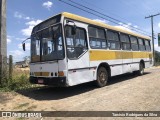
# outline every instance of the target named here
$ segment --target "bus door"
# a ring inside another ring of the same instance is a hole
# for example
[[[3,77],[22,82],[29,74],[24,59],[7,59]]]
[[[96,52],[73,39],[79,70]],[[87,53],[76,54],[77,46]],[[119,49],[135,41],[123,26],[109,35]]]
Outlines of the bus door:
[[[89,53],[87,39],[87,30],[88,26],[82,23],[65,20],[65,32],[66,44],[68,67],[68,82],[70,86],[86,82],[90,81],[91,77],[90,76]]]

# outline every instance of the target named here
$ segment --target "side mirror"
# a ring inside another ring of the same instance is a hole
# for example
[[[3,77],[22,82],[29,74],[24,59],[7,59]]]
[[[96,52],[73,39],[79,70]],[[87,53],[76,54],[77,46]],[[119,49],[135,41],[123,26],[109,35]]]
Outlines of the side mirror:
[[[22,45],[24,52],[25,50],[25,43],[23,43]]]
[[[25,52],[25,41],[29,40],[30,39],[32,38],[28,38],[22,42],[22,47]]]
[[[72,25],[72,30],[71,31],[72,35],[75,35],[76,33],[76,25],[74,25],[73,27]]]

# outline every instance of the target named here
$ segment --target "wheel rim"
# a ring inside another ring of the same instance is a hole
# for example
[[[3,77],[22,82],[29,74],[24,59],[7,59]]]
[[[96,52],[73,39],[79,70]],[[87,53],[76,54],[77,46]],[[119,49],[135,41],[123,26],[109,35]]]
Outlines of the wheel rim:
[[[143,74],[144,73],[144,69],[142,64],[140,67],[140,73]]]
[[[99,80],[101,83],[105,83],[106,81],[106,76],[105,72],[102,71],[99,76]]]

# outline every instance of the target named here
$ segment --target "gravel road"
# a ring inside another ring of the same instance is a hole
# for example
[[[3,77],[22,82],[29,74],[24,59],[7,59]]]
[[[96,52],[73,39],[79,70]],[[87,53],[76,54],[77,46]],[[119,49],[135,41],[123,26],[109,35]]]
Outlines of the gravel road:
[[[21,91],[4,93],[0,93],[0,107],[1,111],[6,110],[32,110],[37,111],[35,110],[50,111],[48,110],[57,111],[113,111],[160,111],[160,68],[156,67],[145,70],[145,75],[141,76],[137,76],[132,74],[127,74],[119,76],[112,77],[107,86],[102,88],[97,88],[91,83],[84,84],[72,87],[66,88],[62,88],[42,87],[35,89],[30,89]],[[158,118],[145,118],[148,120],[153,120]],[[101,119],[114,119],[112,118],[98,118]],[[122,118],[113,118],[118,119],[123,120]],[[144,119],[144,118],[136,118],[137,119]],[[128,118],[130,120],[135,118]],[[91,118],[94,119],[99,119],[97,118]],[[82,119],[81,117],[77,119]],[[72,118],[67,118],[70,119]]]

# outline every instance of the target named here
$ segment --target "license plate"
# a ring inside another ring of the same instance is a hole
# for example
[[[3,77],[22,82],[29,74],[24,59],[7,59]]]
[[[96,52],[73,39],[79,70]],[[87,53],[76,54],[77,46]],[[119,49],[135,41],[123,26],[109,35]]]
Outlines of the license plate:
[[[44,81],[40,79],[39,81],[38,79],[38,83],[43,84],[44,82]]]

